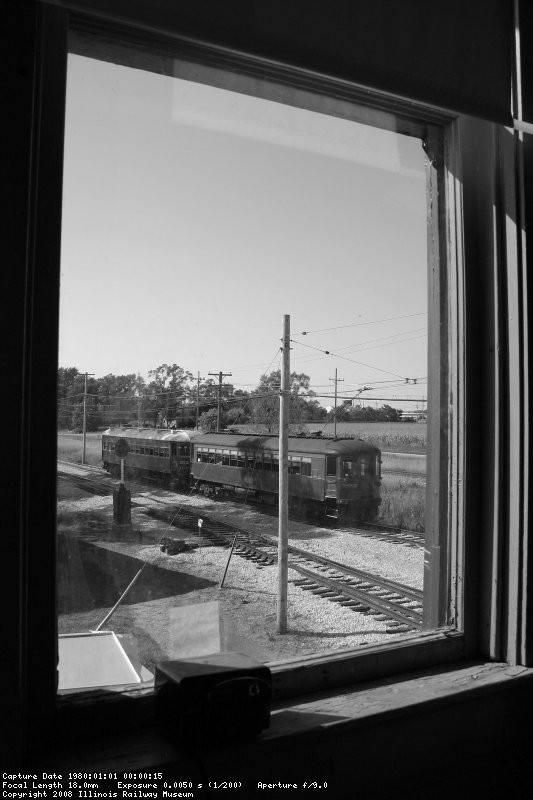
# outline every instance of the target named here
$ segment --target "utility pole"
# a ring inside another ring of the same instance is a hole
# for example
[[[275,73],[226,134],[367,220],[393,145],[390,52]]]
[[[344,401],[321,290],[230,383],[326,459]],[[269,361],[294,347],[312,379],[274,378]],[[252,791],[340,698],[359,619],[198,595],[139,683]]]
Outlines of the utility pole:
[[[137,422],[139,429],[141,426],[141,396],[140,392],[141,386],[141,377],[138,372],[137,379],[137,390],[138,394],[137,405]]]
[[[344,382],[344,379],[338,379],[338,372],[336,367],[335,372],[335,378],[328,379],[334,381],[335,385],[335,396],[334,419],[334,435],[336,438],[337,432],[337,388],[338,382]]]
[[[87,411],[86,407],[87,397],[87,380],[89,376],[94,376],[94,374],[85,372],[84,375],[84,387],[83,410],[83,439],[82,460],[81,462],[83,466],[85,464],[86,448],[86,417]]]
[[[282,634],[287,632],[288,538],[288,449],[290,382],[290,316],[284,314],[282,346],[282,359],[280,401],[279,443],[279,490],[278,533],[278,585],[277,608],[277,625],[278,633]]]
[[[200,378],[200,374],[198,370],[197,375],[197,385],[196,406],[196,423],[195,428],[198,429],[199,421],[199,398]]]
[[[232,376],[232,373],[223,373],[221,370],[217,373],[207,373],[211,376],[218,376],[219,380],[218,391],[218,404],[217,427],[217,432],[220,432],[221,412],[221,395],[222,383],[223,377]]]

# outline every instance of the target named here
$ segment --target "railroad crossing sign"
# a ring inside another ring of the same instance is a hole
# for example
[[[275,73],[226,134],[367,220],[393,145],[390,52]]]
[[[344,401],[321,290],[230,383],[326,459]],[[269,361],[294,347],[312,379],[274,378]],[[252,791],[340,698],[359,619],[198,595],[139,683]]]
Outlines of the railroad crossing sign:
[[[126,458],[129,452],[129,446],[127,440],[124,438],[119,438],[116,443],[115,448],[115,453],[117,457],[122,459]]]

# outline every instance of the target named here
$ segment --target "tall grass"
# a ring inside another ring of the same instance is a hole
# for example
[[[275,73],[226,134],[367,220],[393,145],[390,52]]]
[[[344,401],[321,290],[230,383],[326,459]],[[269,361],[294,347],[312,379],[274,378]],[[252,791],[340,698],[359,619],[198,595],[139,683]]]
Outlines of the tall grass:
[[[405,529],[422,532],[425,530],[425,507],[426,503],[425,496],[425,482],[401,478],[397,480],[384,480],[381,490],[382,503],[381,501],[378,521],[388,525]]]
[[[83,436],[80,434],[60,434],[58,437],[58,459],[68,461],[75,463],[81,463],[83,450]],[[86,441],[85,463],[90,465],[101,466],[101,434],[87,434]]]
[[[407,422],[338,422],[336,428],[337,436],[359,439],[371,443],[385,451],[421,454],[427,454],[427,425],[424,421],[419,423]],[[308,433],[321,431],[323,436],[328,437],[333,436],[335,429],[332,422],[325,423],[304,423],[299,427]],[[257,426],[243,424],[236,426],[239,431],[243,433],[259,432]],[[298,433],[294,429],[291,434]],[[262,432],[266,433],[266,429]]]

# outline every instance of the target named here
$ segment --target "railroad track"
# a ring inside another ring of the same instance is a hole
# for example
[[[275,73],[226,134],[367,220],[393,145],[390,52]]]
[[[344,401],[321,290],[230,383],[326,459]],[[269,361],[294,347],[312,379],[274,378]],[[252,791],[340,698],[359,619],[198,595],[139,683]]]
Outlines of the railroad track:
[[[419,590],[369,573],[289,545],[288,550],[289,568],[300,577],[290,579],[295,585],[314,594],[387,623],[387,632],[401,633],[419,630],[422,626],[422,611],[423,593]],[[269,535],[253,532],[230,523],[208,517],[204,511],[181,507],[175,513],[175,500],[145,494],[145,500],[160,505],[159,509],[152,506],[146,509],[148,514],[172,526],[199,533],[198,519],[202,518],[201,538],[226,547],[233,545],[235,554],[253,561],[259,568],[277,563],[277,540]],[[80,488],[93,493],[111,494],[114,487],[103,477],[78,475],[62,472],[61,477],[66,478]],[[146,493],[145,486],[128,481],[129,487]],[[133,505],[142,506],[146,504],[134,501]]]
[[[288,550],[289,568],[302,577],[291,579],[295,585],[344,606],[387,622],[387,632],[399,633],[419,630],[422,626],[422,613],[423,593],[419,590],[369,573],[289,545]],[[250,531],[229,523],[207,517],[203,512],[183,508],[169,520],[167,513],[151,508],[148,513],[182,529],[198,532],[198,518],[203,518],[201,537],[227,547],[234,543],[234,553],[255,562],[259,567],[274,565],[277,561],[277,540],[268,535]],[[165,505],[175,505],[160,498],[152,498]]]
[[[58,471],[61,477],[65,478],[82,490],[95,494],[112,494],[113,488],[116,484],[116,479],[103,473],[100,468],[72,464],[72,462],[58,461]],[[359,522],[354,526],[345,528],[349,530],[353,530],[359,535],[370,538],[404,544],[411,547],[419,547],[425,545],[425,532],[390,526],[376,522]],[[144,478],[140,481],[128,478],[127,486],[137,492],[144,493],[147,489],[147,484],[162,489],[168,488],[157,481]],[[277,507],[256,505],[261,511],[269,516],[277,516]],[[87,475],[76,475],[65,471],[73,466],[79,470],[84,470]],[[186,493],[173,492],[178,497],[188,497]],[[322,520],[321,524],[327,527],[327,521]],[[340,527],[345,529],[341,522]],[[334,527],[339,528],[338,523]]]
[[[397,543],[401,543],[411,547],[423,547],[425,544],[425,531],[415,531],[407,529],[396,528],[375,522],[363,522],[357,524],[357,534],[369,538]]]

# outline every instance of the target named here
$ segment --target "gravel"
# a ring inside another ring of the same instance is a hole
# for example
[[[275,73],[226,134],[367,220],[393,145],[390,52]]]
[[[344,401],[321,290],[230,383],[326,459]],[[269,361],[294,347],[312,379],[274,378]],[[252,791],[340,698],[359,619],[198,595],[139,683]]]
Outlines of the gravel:
[[[264,661],[275,661],[306,654],[329,652],[398,638],[398,634],[386,634],[387,623],[341,606],[290,583],[301,576],[289,569],[288,606],[288,632],[282,635],[277,633],[276,612],[277,588],[277,565],[261,567],[235,554],[231,559],[223,589],[218,588],[228,559],[229,550],[200,542],[198,536],[163,523],[148,516],[146,512],[156,498],[178,508],[175,495],[162,490],[135,494],[133,501],[143,506],[132,508],[132,529],[112,524],[112,497],[92,496],[59,501],[58,506],[60,531],[71,534],[70,538],[90,536],[93,544],[187,576],[201,576],[212,585],[180,595],[121,605],[106,627],[120,634],[134,634],[141,661],[150,669],[158,659],[179,657],[179,642],[170,641],[169,633],[172,610],[179,606],[215,601],[219,604],[221,649],[243,652]],[[423,549],[357,535],[345,529],[325,528],[290,520],[289,542],[300,548],[417,588],[423,588]],[[181,502],[186,506],[202,510],[211,517],[277,537],[277,517],[262,514],[252,507],[231,503],[213,502],[202,497],[192,496]],[[107,613],[107,607],[59,616],[59,626],[62,633],[94,629]],[[182,538],[195,548],[175,555],[162,554],[158,542],[163,534]],[[107,533],[99,539],[93,527],[87,527],[87,517],[96,518]]]

